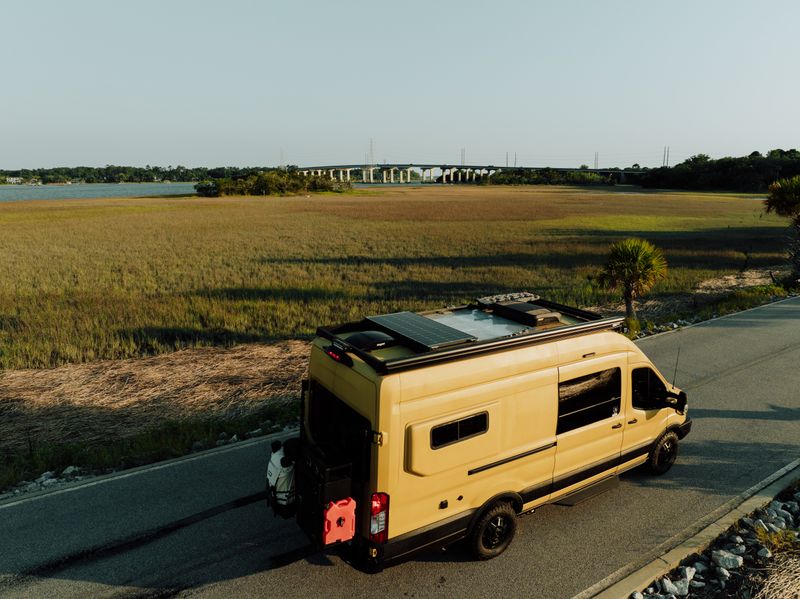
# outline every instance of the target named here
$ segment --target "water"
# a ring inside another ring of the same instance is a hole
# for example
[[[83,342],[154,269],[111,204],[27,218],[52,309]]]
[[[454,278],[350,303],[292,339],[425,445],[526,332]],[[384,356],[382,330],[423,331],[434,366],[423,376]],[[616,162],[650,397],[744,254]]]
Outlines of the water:
[[[126,184],[86,184],[30,186],[26,185],[0,185],[0,202],[7,202],[29,200],[75,199],[92,198],[131,197],[194,194],[194,183],[128,183]]]

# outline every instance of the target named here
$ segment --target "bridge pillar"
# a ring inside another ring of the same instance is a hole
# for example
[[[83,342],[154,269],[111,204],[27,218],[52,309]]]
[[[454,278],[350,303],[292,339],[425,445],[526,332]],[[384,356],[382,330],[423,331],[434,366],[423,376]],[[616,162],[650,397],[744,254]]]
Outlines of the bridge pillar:
[[[412,167],[408,167],[406,170],[407,174],[406,179],[408,184],[409,183],[411,182],[411,177]]]
[[[459,169],[457,169],[457,174],[458,182],[461,183],[462,181],[462,171]]]
[[[398,170],[399,178],[399,183],[404,183],[404,175],[403,170]]]
[[[382,179],[383,183],[387,183],[387,171],[382,169],[381,171],[382,173]]]
[[[394,167],[393,167],[389,169],[390,177],[390,182],[393,183],[395,182],[394,175],[394,171],[395,171]]]
[[[449,169],[443,168],[442,169],[442,181],[445,185],[447,182],[448,175],[449,173]]]
[[[330,178],[331,180],[335,180],[335,169],[330,169],[329,172]]]

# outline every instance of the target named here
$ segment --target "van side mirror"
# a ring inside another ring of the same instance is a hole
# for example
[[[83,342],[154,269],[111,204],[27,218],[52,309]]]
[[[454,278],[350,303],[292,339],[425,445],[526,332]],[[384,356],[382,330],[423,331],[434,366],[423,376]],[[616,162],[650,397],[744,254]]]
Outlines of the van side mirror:
[[[682,391],[676,394],[668,391],[666,394],[666,398],[664,402],[664,407],[669,407],[675,409],[677,413],[682,414],[684,413],[687,405],[687,397],[686,393]]]

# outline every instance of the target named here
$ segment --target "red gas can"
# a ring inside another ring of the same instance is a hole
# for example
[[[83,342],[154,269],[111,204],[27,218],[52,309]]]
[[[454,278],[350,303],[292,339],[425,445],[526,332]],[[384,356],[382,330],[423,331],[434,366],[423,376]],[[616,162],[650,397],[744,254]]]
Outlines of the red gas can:
[[[355,534],[355,520],[356,500],[349,498],[329,503],[324,512],[324,520],[323,543],[327,545],[334,543],[347,541],[353,538]]]

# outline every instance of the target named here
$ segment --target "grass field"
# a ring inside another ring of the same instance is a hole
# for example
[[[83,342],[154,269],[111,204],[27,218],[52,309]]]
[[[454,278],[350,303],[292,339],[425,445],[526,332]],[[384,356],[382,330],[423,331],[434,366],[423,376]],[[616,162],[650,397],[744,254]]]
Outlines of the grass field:
[[[374,313],[442,306],[488,293],[527,289],[555,300],[589,306],[607,302],[611,296],[596,285],[595,278],[611,241],[629,235],[643,236],[664,249],[670,265],[669,278],[654,290],[655,294],[686,292],[702,280],[743,269],[782,263],[786,221],[762,214],[762,204],[752,196],[537,187],[519,188],[463,186],[370,190],[346,195],[276,198],[179,198],[43,201],[0,204],[0,367],[8,369],[48,367],[66,363],[154,354],[186,347],[240,343],[311,335],[317,325],[340,322]]]

